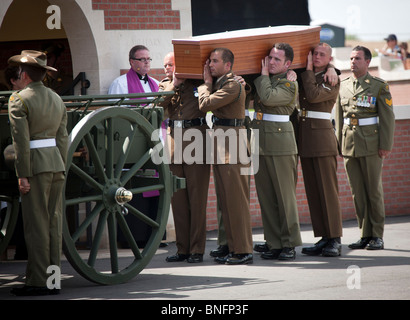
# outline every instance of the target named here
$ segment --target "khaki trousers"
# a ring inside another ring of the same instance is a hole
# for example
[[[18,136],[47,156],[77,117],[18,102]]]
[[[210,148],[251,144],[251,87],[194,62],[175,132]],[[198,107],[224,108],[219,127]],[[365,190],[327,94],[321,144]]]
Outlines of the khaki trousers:
[[[345,157],[344,160],[345,167],[352,192],[359,228],[362,229],[362,237],[383,237],[385,217],[384,196],[382,182],[382,168],[383,160],[377,155],[356,158],[350,157]]]
[[[286,247],[294,247],[302,244],[296,198],[297,166],[297,155],[292,155],[288,156],[259,156],[259,170],[255,175],[255,180],[256,188],[261,208],[261,213],[264,230],[264,234],[267,244],[270,249],[280,249]]]
[[[186,178],[186,189],[181,189],[174,193],[171,201],[175,226],[176,238],[176,243],[179,254],[195,254],[193,253],[203,254],[205,249],[206,237],[206,212],[210,173],[210,165],[206,164],[195,164],[191,165],[185,164],[170,164],[170,169],[174,175],[182,178]]]
[[[336,156],[329,156],[327,157],[307,158],[301,157],[301,162],[307,199],[308,201],[314,234],[315,237],[337,238],[342,236],[342,220],[339,199],[337,172],[337,160]]]
[[[214,175],[216,182],[216,186],[217,196],[220,203],[222,218],[225,229],[227,241],[230,252],[237,254],[253,253],[252,242],[252,232],[249,205],[249,177],[246,175],[241,175],[241,169],[245,166],[241,164],[220,164],[213,166]]]
[[[50,274],[47,274],[47,268],[51,265],[56,265],[60,267],[62,240],[62,195],[64,184],[64,175],[62,172],[56,173],[47,173],[41,173],[29,178],[31,188],[28,194],[21,196],[24,229],[28,255],[28,259],[26,273],[26,285],[31,286],[46,286],[46,282]]]

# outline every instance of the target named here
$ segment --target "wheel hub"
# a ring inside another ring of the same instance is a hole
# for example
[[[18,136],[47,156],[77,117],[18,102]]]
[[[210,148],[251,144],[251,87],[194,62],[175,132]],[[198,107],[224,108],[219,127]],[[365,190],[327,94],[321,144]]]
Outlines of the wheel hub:
[[[119,185],[119,181],[113,180],[109,180],[105,186],[103,193],[104,193],[103,200],[105,206],[108,211],[113,212],[120,211],[126,214],[126,210],[124,206],[127,202],[131,201],[133,196],[132,192]]]

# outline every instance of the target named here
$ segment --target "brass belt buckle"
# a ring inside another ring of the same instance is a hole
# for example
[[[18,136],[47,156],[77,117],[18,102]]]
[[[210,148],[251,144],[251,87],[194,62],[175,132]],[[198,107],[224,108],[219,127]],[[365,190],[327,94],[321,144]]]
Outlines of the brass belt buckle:
[[[256,115],[256,119],[259,120],[263,120],[263,113],[259,112],[257,112]]]
[[[357,126],[358,124],[358,119],[356,118],[350,118],[350,124],[353,126]]]
[[[307,114],[307,110],[306,109],[302,109],[304,110],[301,110],[301,117],[302,117],[306,118]]]

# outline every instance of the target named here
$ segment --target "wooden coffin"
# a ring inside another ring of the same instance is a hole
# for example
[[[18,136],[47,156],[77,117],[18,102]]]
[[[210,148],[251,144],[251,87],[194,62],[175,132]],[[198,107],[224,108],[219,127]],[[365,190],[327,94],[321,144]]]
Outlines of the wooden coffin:
[[[270,50],[275,43],[280,42],[285,42],[290,44],[294,50],[294,58],[291,68],[295,69],[306,67],[306,63],[308,52],[316,46],[320,41],[320,26],[284,26],[248,29],[218,33],[200,36],[196,36],[186,39],[176,39],[172,40],[175,57],[175,73],[182,78],[201,79],[203,76],[203,68],[212,50],[218,47],[224,47],[228,48],[233,52],[235,57],[233,70],[237,75],[258,74],[261,70],[261,60],[268,55]]]

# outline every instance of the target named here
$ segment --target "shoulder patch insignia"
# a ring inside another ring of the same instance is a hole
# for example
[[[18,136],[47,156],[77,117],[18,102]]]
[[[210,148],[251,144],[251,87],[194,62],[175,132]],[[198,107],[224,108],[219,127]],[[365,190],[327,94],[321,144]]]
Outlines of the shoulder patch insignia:
[[[14,99],[14,96],[10,96],[9,100],[10,102],[14,101],[15,97]]]
[[[290,87],[292,85],[288,82],[286,82],[285,85],[286,87]]]
[[[385,101],[388,106],[392,106],[392,99],[387,99],[386,97]]]

